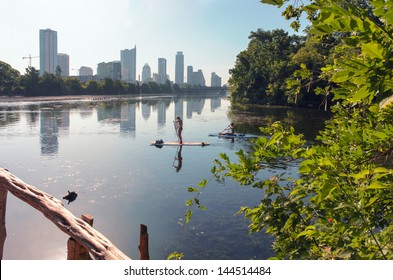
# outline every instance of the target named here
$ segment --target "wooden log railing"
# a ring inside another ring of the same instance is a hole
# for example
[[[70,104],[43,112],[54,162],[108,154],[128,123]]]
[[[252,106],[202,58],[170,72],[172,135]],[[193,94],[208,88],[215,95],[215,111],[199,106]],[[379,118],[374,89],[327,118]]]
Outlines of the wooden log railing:
[[[94,259],[103,260],[126,260],[131,259],[110,242],[106,237],[83,220],[76,217],[64,207],[62,201],[42,191],[35,187],[25,183],[7,170],[0,167],[0,207],[1,229],[0,237],[2,238],[0,246],[2,255],[6,235],[5,218],[7,191],[8,191],[18,198],[27,203],[39,211],[47,218],[51,221],[61,230],[87,249]]]

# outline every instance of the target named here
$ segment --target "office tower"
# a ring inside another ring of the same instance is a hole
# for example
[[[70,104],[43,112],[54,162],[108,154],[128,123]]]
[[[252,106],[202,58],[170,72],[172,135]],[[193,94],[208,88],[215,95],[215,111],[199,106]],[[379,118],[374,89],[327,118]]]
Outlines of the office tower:
[[[80,66],[79,72],[79,76],[93,76],[93,69],[89,67],[83,66],[81,68]]]
[[[121,62],[119,61],[112,61],[114,62],[109,62],[107,63],[103,62],[98,64],[97,67],[97,74],[98,78],[102,79],[109,78],[113,80],[120,80],[121,78]]]
[[[196,72],[193,71],[193,67],[192,66],[188,66],[187,69],[187,83],[190,85],[194,85],[205,86],[205,81],[203,73],[200,69]]]
[[[58,56],[58,65],[60,66],[61,72],[61,76],[65,77],[69,76],[69,55],[61,53],[59,53]]]
[[[187,84],[192,85],[194,84],[193,77],[193,68],[192,66],[188,66],[187,69]]]
[[[220,77],[217,75],[216,74],[214,71],[211,75],[211,87],[221,87],[221,77]]]
[[[178,51],[176,55],[175,74],[175,83],[179,85],[182,85],[184,82],[184,56],[182,52],[180,51]]]
[[[136,46],[132,49],[127,49],[121,50],[121,61],[120,59],[121,65],[121,80],[132,83],[136,83]]]
[[[142,72],[142,82],[148,82],[152,80],[151,71],[151,70],[150,66],[146,63],[143,67]]]
[[[39,32],[40,42],[40,74],[42,75],[46,72],[51,74],[55,74],[55,71],[58,64],[57,40],[57,32],[50,29],[44,29],[46,30],[41,29]]]
[[[167,62],[165,58],[158,58],[158,70],[159,82],[160,84],[164,84],[166,83],[167,75],[166,70]]]

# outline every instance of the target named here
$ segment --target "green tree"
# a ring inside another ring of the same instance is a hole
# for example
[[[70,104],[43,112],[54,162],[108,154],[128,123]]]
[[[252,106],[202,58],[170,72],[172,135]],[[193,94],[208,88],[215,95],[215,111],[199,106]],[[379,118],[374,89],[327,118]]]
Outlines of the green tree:
[[[300,105],[307,105],[311,104],[320,107],[324,105],[326,111],[328,107],[328,102],[332,99],[331,90],[334,85],[329,80],[329,76],[322,72],[323,67],[333,62],[334,49],[339,43],[341,39],[337,36],[324,36],[318,40],[313,34],[308,34],[304,44],[291,59],[297,69],[293,72],[292,76],[288,77],[286,81],[287,88],[288,102]]]
[[[285,80],[293,73],[294,68],[290,58],[300,47],[303,39],[297,35],[289,36],[287,32],[282,30],[264,31],[259,29],[255,32],[251,32],[248,48],[237,56],[235,67],[229,71],[231,76],[228,82],[232,101],[235,102],[261,103],[268,103],[281,104],[286,102],[285,97]]]
[[[73,78],[69,77],[65,79],[64,84],[66,92],[66,93],[71,94],[80,94],[82,91],[82,87],[81,83],[79,79],[75,78]]]
[[[23,92],[27,95],[38,95],[40,90],[39,87],[40,77],[39,70],[38,70],[33,67],[29,66],[30,67],[26,68],[26,73],[21,78],[21,85]]]
[[[40,93],[44,95],[61,95],[63,92],[62,81],[61,77],[60,80],[56,75],[45,72],[40,79],[39,83]]]
[[[290,127],[285,127],[279,123],[261,129],[271,137],[258,137],[252,152],[237,151],[238,159],[233,163],[224,153],[211,170],[217,178],[229,177],[245,185],[261,190],[263,199],[259,205],[241,207],[239,212],[250,218],[250,232],[265,231],[275,237],[274,248],[279,259],[393,259],[393,169],[391,169],[393,156],[393,106],[381,109],[378,103],[380,96],[393,96],[393,1],[375,0],[363,1],[371,5],[354,5],[354,1],[317,0],[308,5],[299,7],[299,11],[306,11],[312,20],[311,34],[321,37],[339,32],[343,35],[342,44],[335,49],[338,59],[334,59],[331,66],[327,65],[323,71],[331,73],[330,80],[338,86],[332,90],[338,102],[333,109],[334,115],[317,138],[317,144],[309,145]],[[290,178],[283,169],[283,174],[275,174],[269,178],[259,178],[261,170],[276,166],[285,166],[291,162],[298,162],[300,178]],[[200,207],[199,195],[208,182],[204,179],[197,188],[189,188],[190,192],[196,193],[195,199],[188,201],[188,205]],[[282,5],[287,1],[262,0],[263,3]],[[187,211],[186,218],[190,218],[192,211]]]
[[[11,96],[14,92],[18,90],[19,86],[20,75],[19,71],[18,71],[14,69],[8,64],[4,62],[0,61],[0,95],[4,95]]]
[[[151,91],[149,85],[147,83],[143,83],[141,86],[141,93],[147,94],[145,93],[151,93]]]
[[[99,94],[100,92],[100,90],[98,82],[93,80],[89,80],[91,81],[86,82],[83,86],[86,92],[90,94]]]

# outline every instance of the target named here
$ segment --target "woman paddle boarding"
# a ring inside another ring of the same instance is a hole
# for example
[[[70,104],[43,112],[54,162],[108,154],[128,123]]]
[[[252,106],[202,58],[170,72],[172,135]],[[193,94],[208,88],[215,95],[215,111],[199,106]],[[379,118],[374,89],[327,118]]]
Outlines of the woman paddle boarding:
[[[179,139],[179,143],[181,144],[183,143],[182,138],[183,122],[183,120],[179,117],[181,116],[177,116],[176,119],[175,123],[177,132],[177,135]]]

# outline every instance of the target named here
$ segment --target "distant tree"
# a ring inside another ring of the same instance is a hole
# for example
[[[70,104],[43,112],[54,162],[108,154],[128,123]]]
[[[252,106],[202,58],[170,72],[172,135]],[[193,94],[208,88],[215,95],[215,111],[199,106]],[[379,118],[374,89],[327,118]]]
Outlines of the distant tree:
[[[152,93],[160,93],[160,87],[158,83],[154,82],[148,82],[148,86],[149,86],[151,94]]]
[[[147,83],[143,83],[140,88],[141,92],[142,93],[144,94],[151,93],[151,91],[149,85]]]
[[[126,90],[126,93],[129,94],[137,94],[138,92],[138,85],[134,83],[128,83]]]
[[[64,82],[66,91],[69,94],[80,94],[82,91],[82,86],[79,79],[75,78],[67,77]]]
[[[173,87],[173,92],[176,93],[181,93],[182,91],[179,85],[178,84],[174,84]]]
[[[114,92],[114,82],[113,80],[109,78],[105,78],[102,84],[103,92],[105,94],[113,94]]]
[[[8,64],[4,62],[0,61],[0,95],[4,95],[11,96],[18,89],[19,85],[20,75],[19,71],[18,71],[14,69]]]
[[[39,86],[40,81],[40,77],[39,70],[38,70],[33,67],[29,66],[30,67],[26,68],[26,73],[21,78],[21,85],[23,92],[27,95],[38,95],[40,90]]]
[[[40,92],[44,95],[60,95],[63,93],[62,88],[62,79],[58,79],[58,77],[56,77],[56,75],[45,72],[42,76],[39,83]]]

